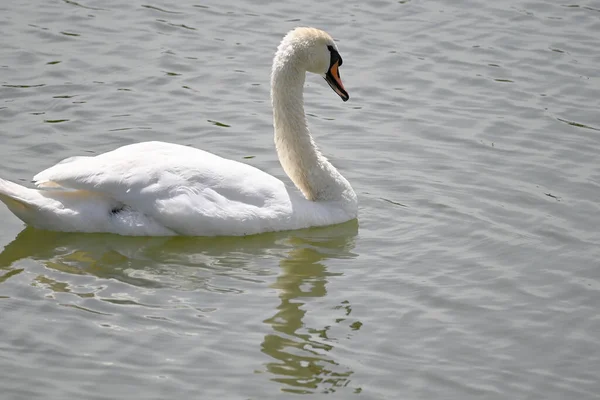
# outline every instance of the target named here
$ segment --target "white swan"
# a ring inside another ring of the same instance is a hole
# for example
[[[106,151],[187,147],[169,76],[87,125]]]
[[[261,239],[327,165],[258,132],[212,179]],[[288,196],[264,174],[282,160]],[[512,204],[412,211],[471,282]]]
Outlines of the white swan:
[[[307,71],[322,75],[337,94],[345,101],[349,98],[341,81],[338,68],[343,64],[333,39],[325,32],[314,28],[295,28],[284,37],[274,57],[271,78],[271,96],[274,115],[275,144],[282,167],[301,192],[287,188],[282,181],[249,165],[186,146],[161,142],[147,142],[128,145],[97,156],[69,158],[35,176],[34,180],[39,190],[24,187],[15,183],[0,179],[0,198],[16,216],[29,225],[46,230],[85,232],[106,232],[124,235],[189,235],[196,236],[245,235],[342,223],[357,218],[357,197],[349,183],[327,160],[317,148],[308,129],[303,104],[303,87]]]

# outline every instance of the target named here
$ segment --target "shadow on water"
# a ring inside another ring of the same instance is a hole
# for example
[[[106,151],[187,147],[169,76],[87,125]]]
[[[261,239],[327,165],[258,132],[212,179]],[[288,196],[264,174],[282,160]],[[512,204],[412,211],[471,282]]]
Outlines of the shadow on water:
[[[358,227],[356,220],[344,224],[328,227],[241,237],[211,238],[176,237],[125,237],[107,234],[83,234],[52,232],[26,228],[0,253],[0,285],[29,267],[28,260],[47,268],[35,280],[55,292],[69,292],[85,298],[93,297],[118,304],[114,299],[103,299],[101,292],[82,293],[82,285],[72,285],[78,277],[92,276],[96,283],[88,286],[98,287],[97,279],[111,279],[143,289],[172,289],[188,291],[201,290],[224,293],[241,291],[238,287],[248,284],[270,282],[270,286],[278,291],[279,304],[271,317],[263,321],[271,328],[260,345],[260,350],[271,358],[260,370],[269,374],[269,379],[280,384],[283,391],[297,393],[331,392],[350,383],[351,370],[337,362],[332,354],[336,341],[340,340],[340,326],[345,338],[349,331],[360,329],[360,322],[349,323],[346,318],[352,309],[348,300],[333,306],[324,314],[326,323],[322,326],[307,322],[308,317],[312,320],[323,321],[323,314],[312,313],[308,303],[313,299],[324,298],[327,294],[327,284],[330,279],[341,274],[329,272],[326,263],[330,259],[352,259]],[[102,286],[111,286],[110,281],[105,281]],[[224,285],[222,277],[230,278]]]

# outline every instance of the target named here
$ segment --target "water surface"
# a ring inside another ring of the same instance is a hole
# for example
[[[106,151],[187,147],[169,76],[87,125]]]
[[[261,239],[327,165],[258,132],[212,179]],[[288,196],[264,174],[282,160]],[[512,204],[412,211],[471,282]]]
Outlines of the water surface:
[[[600,302],[599,131],[600,6],[597,2],[509,1],[430,1],[322,2],[300,7],[296,2],[205,1],[137,2],[69,0],[17,2],[0,6],[3,45],[0,51],[0,176],[28,185],[35,173],[68,156],[98,154],[124,144],[147,140],[162,140],[191,145],[250,164],[286,180],[274,153],[268,83],[271,59],[282,35],[297,25],[323,27],[336,38],[345,63],[340,72],[352,99],[343,104],[320,77],[308,77],[305,98],[310,126],[321,148],[352,184],[360,198],[360,220],[339,226],[240,238],[127,238],[118,236],[52,233],[26,228],[4,206],[0,207],[0,316],[0,372],[4,396],[11,399],[177,399],[200,398],[247,399],[313,398],[416,399],[599,398],[600,345],[597,306]]]

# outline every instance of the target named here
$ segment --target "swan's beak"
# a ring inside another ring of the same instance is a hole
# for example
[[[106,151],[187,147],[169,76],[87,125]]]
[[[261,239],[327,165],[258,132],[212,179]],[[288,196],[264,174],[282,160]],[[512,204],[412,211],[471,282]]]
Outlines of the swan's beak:
[[[339,74],[339,61],[334,62],[330,68],[327,72],[324,77],[332,89],[341,97],[344,102],[348,100],[349,96],[347,92],[344,87]]]

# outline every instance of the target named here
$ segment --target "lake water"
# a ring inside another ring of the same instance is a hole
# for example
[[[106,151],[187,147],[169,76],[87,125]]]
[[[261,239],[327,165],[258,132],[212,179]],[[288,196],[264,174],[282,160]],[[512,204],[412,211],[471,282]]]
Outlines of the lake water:
[[[0,377],[3,399],[272,399],[295,398],[426,399],[600,399],[600,205],[600,2],[592,0],[537,1],[331,1],[300,5],[296,2],[189,0],[180,1],[42,0],[7,2],[0,6],[0,176],[29,185],[32,175],[66,157],[100,153],[128,143],[156,139],[191,145],[251,164],[286,180],[273,150],[269,86],[270,61],[283,34],[297,25],[321,26],[337,39],[344,62],[341,74],[352,99],[344,104],[320,77],[308,77],[305,97],[310,126],[320,147],[354,186],[360,201],[359,221],[332,227],[237,238],[129,238],[117,236],[52,233],[28,229],[1,204],[0,209]]]

